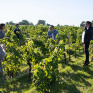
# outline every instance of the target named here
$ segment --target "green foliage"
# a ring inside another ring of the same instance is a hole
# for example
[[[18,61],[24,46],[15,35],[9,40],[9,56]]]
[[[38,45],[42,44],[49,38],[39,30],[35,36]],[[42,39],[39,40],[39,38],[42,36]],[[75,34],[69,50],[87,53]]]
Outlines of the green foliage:
[[[35,68],[36,69],[34,73],[34,83],[37,89],[40,93],[47,93],[45,92],[50,93],[48,92],[55,93],[60,93],[61,92],[60,89],[60,85],[61,87],[60,82],[59,74],[58,65],[58,55],[57,57],[58,53],[58,50],[57,49],[55,50],[54,51],[53,55],[48,58],[44,59],[41,63],[40,61],[40,64],[37,64]]]
[[[20,36],[19,40],[13,32],[14,26],[8,26],[7,24],[6,29],[7,27],[8,31],[6,34],[7,37],[9,37],[9,39],[1,39],[0,42],[1,44],[5,44],[6,46],[6,55],[5,59],[3,63],[4,71],[10,76],[16,76],[18,73],[20,76],[20,71],[22,67],[23,62],[25,62],[26,65],[28,61],[32,64],[35,65],[30,69],[34,69],[33,76],[34,83],[37,90],[41,93],[49,92],[52,93],[61,93],[61,82],[60,82],[58,66],[60,62],[60,60],[64,58],[63,55],[67,50],[75,51],[78,47],[78,49],[81,48],[81,34],[83,30],[82,28],[76,27],[66,27],[60,26],[54,28],[59,31],[59,35],[56,40],[50,39],[47,38],[47,32],[49,28],[48,26],[20,26],[22,33],[18,33]],[[65,45],[68,45],[68,36],[69,32],[71,36],[71,48],[67,47],[67,49],[66,50]],[[61,63],[63,64],[63,60]]]

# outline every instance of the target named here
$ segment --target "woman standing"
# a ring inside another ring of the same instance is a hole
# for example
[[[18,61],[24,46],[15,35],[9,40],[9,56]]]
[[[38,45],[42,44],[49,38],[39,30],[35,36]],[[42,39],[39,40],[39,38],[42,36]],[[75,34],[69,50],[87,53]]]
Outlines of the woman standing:
[[[4,31],[3,31],[5,28],[5,24],[0,24],[0,39],[4,38],[5,36],[6,31],[7,33],[7,28],[4,33]]]
[[[87,21],[85,25],[85,30],[82,35],[82,40],[83,46],[85,53],[85,60],[84,65],[88,65],[89,63],[89,53],[88,48],[89,50],[90,41],[92,40],[93,30],[92,23],[89,21]]]

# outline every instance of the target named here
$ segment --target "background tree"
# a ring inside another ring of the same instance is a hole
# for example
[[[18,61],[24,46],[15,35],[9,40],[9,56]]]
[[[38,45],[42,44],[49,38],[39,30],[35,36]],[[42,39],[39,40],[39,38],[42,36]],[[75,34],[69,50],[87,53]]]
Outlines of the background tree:
[[[30,25],[29,21],[25,20],[21,20],[23,21],[19,22],[19,25]]]
[[[37,25],[41,25],[40,24],[46,25],[46,21],[44,20],[38,20]]]
[[[50,26],[51,25],[47,23],[46,26]]]
[[[63,25],[66,26],[70,26],[68,25]]]
[[[33,22],[31,22],[30,25],[34,26]]]
[[[80,27],[84,27],[86,22],[84,21],[82,21],[80,25]]]
[[[7,23],[6,21],[6,25],[9,25],[8,21]]]
[[[6,22],[7,25],[14,25],[16,24],[12,22],[14,21],[9,21],[11,22]]]
[[[57,24],[57,26],[60,26],[60,24]]]

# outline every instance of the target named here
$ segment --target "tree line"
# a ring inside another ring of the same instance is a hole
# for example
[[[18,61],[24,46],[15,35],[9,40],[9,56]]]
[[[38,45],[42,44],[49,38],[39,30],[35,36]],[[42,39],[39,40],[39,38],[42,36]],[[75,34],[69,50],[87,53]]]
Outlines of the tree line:
[[[45,20],[38,20],[37,24],[32,23],[34,22],[30,22],[27,20],[21,20],[23,21],[17,23],[20,25],[30,25],[34,26],[37,25],[50,26],[50,24],[48,22],[47,24]],[[6,25],[14,25],[17,24],[12,21],[8,22],[6,22]],[[62,26],[59,24],[57,24],[57,26]],[[67,24],[66,26],[68,26]]]
[[[32,23],[34,22],[30,22],[27,20],[23,20],[17,24],[21,25],[30,25],[34,26],[35,24]],[[47,23],[47,25],[45,20],[38,20],[37,24],[36,25],[44,25],[49,26],[51,25]],[[15,25],[17,23],[15,23],[12,21],[8,22],[5,23],[8,25]]]
[[[30,25],[34,26],[35,25],[39,25],[50,26],[50,24],[48,22],[47,24],[45,20],[38,20],[37,24],[33,24],[33,22],[29,22],[28,20],[23,20],[18,23],[20,25]],[[15,23],[12,21],[8,22],[5,23],[8,25],[15,25],[17,23]],[[83,21],[80,23],[80,27],[84,27],[86,22],[87,21]],[[57,24],[57,26],[61,26],[63,25]],[[93,25],[93,20],[91,21],[92,23]],[[69,25],[65,25],[63,26],[67,26]]]

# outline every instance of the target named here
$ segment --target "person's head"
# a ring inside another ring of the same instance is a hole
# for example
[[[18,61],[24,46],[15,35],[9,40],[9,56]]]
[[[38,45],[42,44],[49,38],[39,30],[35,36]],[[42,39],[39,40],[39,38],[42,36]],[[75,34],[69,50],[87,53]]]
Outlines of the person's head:
[[[19,24],[16,24],[15,27],[19,28]]]
[[[54,30],[54,26],[52,24],[50,27],[50,31],[53,32]]]
[[[85,25],[87,27],[93,26],[91,25],[93,24],[89,21],[87,21]]]
[[[0,25],[0,29],[3,30],[5,29],[5,24],[1,23]]]

